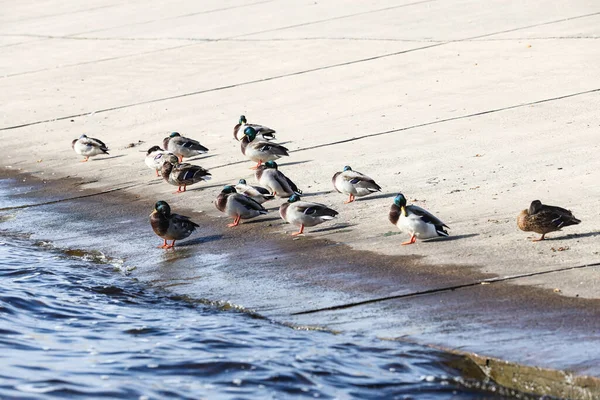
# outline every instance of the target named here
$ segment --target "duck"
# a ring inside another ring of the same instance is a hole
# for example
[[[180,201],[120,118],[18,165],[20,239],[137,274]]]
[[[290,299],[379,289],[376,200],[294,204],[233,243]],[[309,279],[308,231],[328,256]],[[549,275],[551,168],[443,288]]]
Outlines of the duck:
[[[159,170],[161,170],[162,166],[165,161],[168,161],[174,164],[178,163],[178,157],[172,153],[164,150],[157,146],[152,146],[147,152],[145,159],[145,164],[151,169],[156,170],[156,176],[160,177]]]
[[[276,162],[272,161],[269,161],[260,166],[255,172],[255,176],[260,185],[270,190],[272,195],[282,197],[289,197],[295,194],[301,195],[302,191],[298,189],[297,185],[286,176],[282,172],[278,170],[278,166]]]
[[[323,204],[311,202],[301,201],[299,194],[292,194],[287,201],[280,206],[279,210],[281,218],[287,222],[294,225],[300,226],[299,231],[292,233],[292,236],[296,236],[304,233],[304,227],[311,227],[333,219],[338,215],[338,212],[330,208]]]
[[[534,200],[527,209],[521,211],[517,218],[517,226],[523,231],[527,232],[531,231],[543,235],[538,239],[533,239],[534,242],[545,240],[545,235],[551,232],[558,231],[564,227],[578,224],[582,222],[574,216],[570,210],[555,206],[545,205],[539,200]]]
[[[257,136],[266,141],[274,140],[276,131],[268,127],[257,124],[248,124],[245,116],[241,115],[238,123],[234,127],[233,134],[234,138],[238,141],[242,140],[244,136],[244,132],[247,127],[251,127],[257,132]]]
[[[389,213],[389,218],[390,222],[398,227],[401,231],[409,233],[411,236],[409,241],[401,243],[403,245],[415,244],[417,238],[422,239],[426,239],[438,237],[446,237],[450,235],[444,228],[449,228],[444,222],[426,210],[415,205],[407,205],[407,201],[404,195],[400,193],[394,198],[394,202],[391,207]]]
[[[259,203],[250,197],[237,193],[235,187],[228,185],[223,188],[215,201],[215,205],[218,210],[234,218],[234,222],[227,225],[229,227],[234,227],[239,225],[241,219],[250,219],[262,215],[267,214],[267,210]]]
[[[347,204],[353,202],[355,198],[364,196],[381,191],[381,187],[371,178],[366,175],[354,170],[349,166],[345,166],[341,172],[336,172],[331,179],[335,190],[341,193],[349,195],[349,199],[343,203]]]
[[[79,137],[79,138],[72,141],[72,147],[75,152],[80,155],[85,156],[85,159],[80,162],[87,162],[89,158],[100,154],[105,154],[109,155],[107,146],[99,139],[89,137],[84,134]]]
[[[270,194],[269,190],[265,188],[260,186],[256,186],[248,185],[245,179],[240,179],[238,183],[235,187],[236,192],[244,195],[251,198],[260,204],[262,204],[267,201],[274,199],[274,195]]]
[[[179,158],[179,162],[182,162],[184,157],[191,157],[208,152],[210,150],[203,146],[196,140],[181,136],[178,132],[173,132],[163,140],[163,145],[164,149],[173,153]]]
[[[164,180],[173,185],[178,186],[178,190],[174,193],[182,193],[186,191],[187,185],[191,185],[203,181],[207,181],[211,179],[211,175],[208,170],[205,169],[200,166],[194,165],[187,163],[180,163],[174,164],[169,161],[165,161],[161,169],[161,174]],[[180,189],[183,185],[183,190]]]
[[[257,165],[251,169],[256,169],[261,166],[263,162],[276,160],[284,156],[289,156],[288,149],[282,145],[272,142],[257,140],[257,131],[251,127],[247,127],[244,131],[244,136],[241,142],[241,149],[242,153],[251,160],[257,162]]]
[[[173,213],[171,213],[171,209],[168,203],[162,200],[155,203],[153,212],[150,215],[150,223],[155,234],[162,238],[165,242],[159,248],[169,249],[175,247],[175,241],[185,239],[191,235],[199,225],[191,221],[189,217]],[[168,240],[173,240],[169,245]]]

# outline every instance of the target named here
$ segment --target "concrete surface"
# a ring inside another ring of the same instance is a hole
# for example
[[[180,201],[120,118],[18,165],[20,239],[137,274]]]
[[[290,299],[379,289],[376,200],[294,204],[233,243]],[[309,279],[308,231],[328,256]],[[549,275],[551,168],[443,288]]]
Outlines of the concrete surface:
[[[280,233],[276,238],[296,243],[321,238],[398,258],[413,256],[445,278],[430,287],[452,286],[465,278],[529,276],[501,283],[509,288],[518,285],[539,289],[549,297],[599,298],[600,272],[597,266],[563,270],[600,262],[599,152],[600,58],[600,3],[588,0],[559,3],[547,0],[517,2],[494,1],[296,1],[116,2],[104,0],[83,3],[50,1],[5,3],[0,20],[0,132],[4,153],[0,166],[45,178],[75,177],[89,183],[81,187],[98,191],[133,183],[130,193],[144,200],[145,209],[161,197],[177,209],[192,209],[225,224],[212,202],[223,184],[251,177],[250,162],[245,160],[230,133],[240,114],[278,130],[278,139],[294,152],[279,165],[307,194],[306,199],[327,203],[341,212],[337,229],[313,232],[295,242]],[[143,162],[143,151],[160,141],[172,130],[197,139],[212,151],[193,161],[212,171],[214,181],[177,197],[170,186],[154,179]],[[401,190],[412,201],[433,211],[451,227],[452,240],[425,242],[406,247],[398,244],[407,238],[386,220],[392,196]],[[534,199],[571,209],[583,223],[548,236],[551,240],[533,244],[516,226],[516,215]],[[343,196],[334,192],[329,178],[345,164],[370,175],[385,189],[383,194],[345,205]],[[111,156],[80,164],[69,143],[83,133],[102,139],[111,147]],[[400,293],[393,281],[378,280],[369,297],[383,297]],[[484,287],[473,290],[473,308],[486,293]],[[409,292],[424,289],[417,278],[404,288]],[[497,302],[511,301],[509,289],[498,294]],[[265,231],[290,232],[291,227],[277,225]],[[249,224],[248,232],[262,230],[264,223]],[[141,140],[141,146],[126,147]]]

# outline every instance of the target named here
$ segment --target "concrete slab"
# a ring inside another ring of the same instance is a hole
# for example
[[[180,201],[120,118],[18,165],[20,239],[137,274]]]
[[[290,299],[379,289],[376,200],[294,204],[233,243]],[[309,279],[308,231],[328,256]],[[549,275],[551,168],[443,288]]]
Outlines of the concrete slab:
[[[17,75],[0,79],[0,131],[6,156],[1,164],[45,178],[80,177],[84,189],[103,190],[125,185],[144,211],[161,197],[175,208],[199,211],[207,227],[225,224],[212,203],[223,184],[253,177],[231,131],[240,114],[278,130],[278,138],[294,152],[280,166],[306,193],[305,198],[327,204],[341,211],[337,225],[313,230],[295,242],[287,236],[292,229],[275,219],[244,225],[235,239],[223,239],[208,227],[204,236],[218,238],[201,243],[208,256],[189,247],[157,268],[144,270],[149,279],[186,294],[200,293],[207,299],[229,301],[285,321],[292,312],[432,289],[451,288],[490,277],[528,276],[504,282],[371,305],[292,319],[301,324],[311,321],[342,330],[370,328],[372,334],[399,336],[485,353],[526,363],[595,374],[598,354],[584,351],[597,343],[599,268],[564,269],[598,262],[600,225],[598,173],[600,169],[597,112],[600,101],[600,51],[594,38],[562,40],[545,36],[555,28],[556,36],[595,35],[598,7],[592,0],[578,0],[564,7],[549,1],[529,1],[508,7],[504,1],[402,2],[301,2],[288,7],[279,2],[246,2],[239,0],[226,3],[94,3],[94,9],[73,8],[77,19],[48,2],[27,21],[25,6],[8,17],[0,33],[60,37],[14,46],[5,70]],[[178,197],[143,164],[143,152],[174,130],[198,139],[212,151],[192,161],[212,170],[214,181]],[[392,196],[400,191],[438,215],[451,226],[451,239],[399,246],[404,238],[386,219]],[[282,245],[291,255],[309,251],[315,237],[332,241],[317,250],[317,262],[308,267],[284,259],[242,271],[227,269],[227,258],[219,258],[219,246],[235,247],[242,236],[260,235],[271,252]],[[553,240],[533,244],[514,224],[517,213],[535,199],[572,209],[582,224],[548,236]],[[384,189],[383,194],[345,205],[343,196],[332,191],[330,177],[346,164],[372,176]],[[339,242],[356,250],[370,250],[373,258],[388,256],[403,267],[365,269],[370,257],[351,267],[327,262]],[[80,164],[69,143],[83,133],[103,139],[111,149],[111,156]],[[59,243],[96,246],[84,237],[53,230]],[[139,234],[139,248],[133,255],[142,265],[148,256],[142,240],[154,237],[147,231]],[[74,65],[53,68],[67,59],[75,48]],[[116,236],[103,242],[108,250],[120,242]],[[205,269],[188,270],[179,257]],[[530,43],[520,35],[546,38]],[[553,355],[543,346],[552,342]]]
[[[348,43],[330,52],[326,44],[304,42],[291,48],[284,43],[257,43],[250,47],[243,43],[222,44],[218,43],[202,43],[187,47],[178,47],[167,51],[80,65],[54,70],[43,71],[34,75],[17,76],[0,81],[2,96],[11,96],[11,101],[2,110],[0,126],[4,127],[82,113],[89,113],[107,108],[153,100],[159,98],[181,95],[194,91],[213,90],[217,87],[231,86],[250,81],[265,79],[346,62],[359,58],[373,57],[378,54],[408,49],[410,45],[384,42],[365,47],[358,43]],[[34,100],[47,105],[42,109],[25,110],[21,103]],[[105,47],[128,49],[130,44]],[[304,55],[299,61],[294,55],[301,51]],[[244,61],[236,61],[245,51]]]
[[[21,75],[27,75],[35,73],[40,73],[55,69],[61,69],[60,74],[68,74],[68,68],[94,63],[98,63],[135,57],[147,54],[154,54],[158,51],[189,45],[184,43],[173,43],[169,41],[151,41],[140,43],[129,41],[114,42],[61,39],[50,39],[52,43],[47,40],[34,40],[3,49],[4,56],[0,62],[0,79]],[[50,44],[53,50],[44,57],[33,57],[29,55],[43,53]],[[18,65],[14,60],[22,60]]]
[[[600,358],[600,327],[597,317],[597,303],[588,303],[589,307],[573,309],[574,301],[582,305],[581,300],[568,300],[557,294],[553,300],[545,296],[537,297],[541,292],[534,288],[524,292],[515,289],[513,285],[501,283],[490,285],[482,285],[463,290],[459,290],[401,299],[335,311],[292,317],[292,321],[302,325],[316,318],[328,320],[327,327],[344,331],[364,330],[368,320],[369,332],[377,332],[378,336],[408,340],[415,339],[469,352],[488,355],[493,354],[502,359],[524,364],[549,367],[563,365],[568,370],[575,373],[597,375]],[[578,320],[575,326],[568,321]]]
[[[566,6],[547,0],[506,4],[503,0],[494,0],[483,3],[469,0],[462,0],[453,2],[435,1],[419,3],[406,7],[384,10],[375,14],[355,16],[338,20],[324,21],[316,25],[307,25],[277,30],[273,29],[242,36],[248,39],[261,39],[324,38],[344,38],[356,40],[376,39],[440,41],[462,40],[475,37],[494,35],[500,32],[538,25],[589,14],[600,11],[600,7],[592,0],[577,1]]]
[[[134,25],[130,23],[126,13],[122,14],[124,25],[115,29],[105,29],[93,32],[95,37],[116,38],[124,37],[147,38],[159,38],[163,37],[180,38],[205,38],[216,39],[239,38],[265,31],[288,29],[290,27],[319,24],[334,21],[349,19],[363,15],[369,15],[376,16],[391,10],[409,8],[427,3],[432,0],[404,0],[400,1],[382,0],[373,0],[361,3],[350,3],[337,0],[321,2],[304,0],[297,2],[293,8],[283,2],[277,1],[259,1],[239,3],[245,5],[235,8],[221,7],[210,13],[195,13],[191,15],[182,15],[175,21],[167,21],[160,20]]]
[[[513,39],[519,39],[560,40],[561,38],[570,39],[582,39],[589,38],[591,39],[600,37],[600,15],[597,13],[585,14],[580,18],[569,19],[555,24],[541,25],[524,29],[519,31],[505,33],[497,35],[493,38],[500,40]]]
[[[117,2],[100,0],[83,4],[63,3],[51,0],[40,6],[36,3],[26,3],[20,7],[16,7],[15,14],[7,19],[0,28],[0,34],[20,34],[58,36],[67,35],[71,36],[100,30],[139,25],[159,20],[169,20],[190,15],[201,15],[226,10],[230,10],[240,6],[245,7],[247,3],[239,0],[218,1],[214,0],[197,3],[180,0],[167,3],[156,2],[152,3],[135,1],[131,2]],[[173,26],[177,24],[170,22]]]

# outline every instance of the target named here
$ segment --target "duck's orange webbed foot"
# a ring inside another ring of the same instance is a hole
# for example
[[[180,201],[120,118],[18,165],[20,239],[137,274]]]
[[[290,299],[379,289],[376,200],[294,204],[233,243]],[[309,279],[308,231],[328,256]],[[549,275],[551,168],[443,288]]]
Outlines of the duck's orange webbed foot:
[[[400,244],[402,245],[407,245],[414,244],[416,241],[416,236],[412,235],[409,241],[407,241]]]
[[[229,227],[234,227],[239,225],[241,218],[242,217],[238,216],[234,219],[234,222],[227,225]]]
[[[297,236],[301,234],[303,234],[304,226],[305,225],[301,225],[301,227],[299,231],[297,232],[292,233],[291,235],[293,236]]]

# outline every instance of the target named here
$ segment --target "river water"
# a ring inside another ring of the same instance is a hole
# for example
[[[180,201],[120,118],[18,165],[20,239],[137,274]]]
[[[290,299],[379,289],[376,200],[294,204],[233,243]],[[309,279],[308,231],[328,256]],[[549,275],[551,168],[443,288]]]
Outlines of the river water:
[[[247,312],[208,305],[177,296],[162,288],[151,287],[129,276],[119,260],[108,258],[101,253],[58,248],[51,242],[31,239],[27,234],[6,228],[15,226],[15,216],[0,212],[0,399],[95,398],[154,399],[288,399],[292,398],[361,399],[497,399],[530,398],[481,379],[482,375],[468,371],[474,367],[460,357],[415,344],[382,340],[365,336],[296,329]],[[3,224],[3,220],[12,220],[12,224]]]

